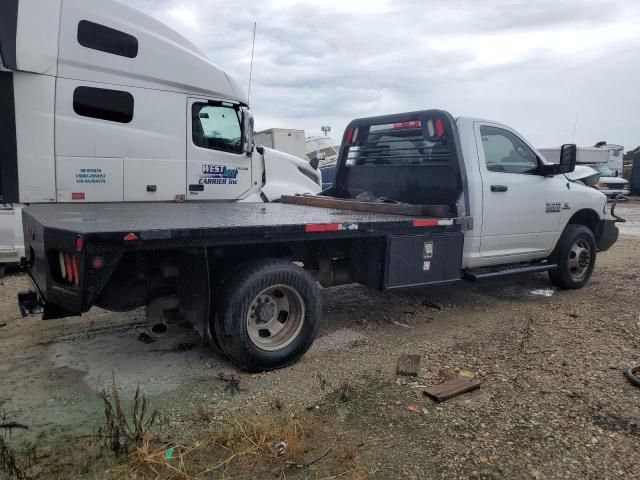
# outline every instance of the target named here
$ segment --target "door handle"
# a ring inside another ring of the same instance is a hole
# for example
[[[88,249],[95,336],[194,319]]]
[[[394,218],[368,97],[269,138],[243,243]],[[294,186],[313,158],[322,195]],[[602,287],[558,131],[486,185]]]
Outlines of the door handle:
[[[491,187],[491,191],[494,192],[506,192],[508,191],[508,187],[504,185],[492,185]]]

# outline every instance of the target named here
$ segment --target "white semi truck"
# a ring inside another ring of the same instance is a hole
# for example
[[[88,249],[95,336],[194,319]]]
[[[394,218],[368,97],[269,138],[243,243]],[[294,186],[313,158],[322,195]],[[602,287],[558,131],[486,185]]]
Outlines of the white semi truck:
[[[253,147],[253,121],[245,94],[230,76],[209,61],[203,52],[168,27],[141,12],[111,0],[1,0],[0,15],[0,264],[18,261],[24,255],[21,214],[24,205],[55,203],[215,201],[267,202],[279,199],[281,195],[320,192],[320,172],[302,159],[269,148]]]

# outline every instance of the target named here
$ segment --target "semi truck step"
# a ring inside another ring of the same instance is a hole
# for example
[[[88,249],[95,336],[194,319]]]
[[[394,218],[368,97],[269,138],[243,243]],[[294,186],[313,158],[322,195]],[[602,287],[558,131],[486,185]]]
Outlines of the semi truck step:
[[[555,264],[523,264],[521,265],[511,266],[507,267],[487,268],[472,269],[465,272],[464,278],[468,280],[474,281],[519,274],[525,274],[546,272],[555,270],[559,267]]]

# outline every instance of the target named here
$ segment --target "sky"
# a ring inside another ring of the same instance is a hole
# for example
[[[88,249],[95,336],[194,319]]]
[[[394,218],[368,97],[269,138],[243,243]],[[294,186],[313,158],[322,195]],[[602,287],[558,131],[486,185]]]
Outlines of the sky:
[[[628,150],[640,145],[640,1],[632,0],[287,0],[121,0],[168,24],[202,49],[214,63],[231,75],[244,88],[248,88],[254,21],[257,25],[251,104],[258,130],[277,127],[305,129],[307,135],[321,135],[320,126],[329,125],[338,144],[347,123],[354,118],[434,108],[449,110],[454,116],[472,116],[494,120],[515,128],[537,147],[556,146],[574,141],[580,145],[592,145],[599,141],[624,145]]]

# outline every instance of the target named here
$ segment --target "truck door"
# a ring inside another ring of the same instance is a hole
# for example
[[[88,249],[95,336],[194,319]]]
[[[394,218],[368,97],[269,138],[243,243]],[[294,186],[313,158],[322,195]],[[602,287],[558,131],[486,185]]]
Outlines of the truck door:
[[[252,182],[251,157],[243,153],[241,124],[238,106],[228,102],[215,102],[201,99],[189,98],[187,108],[187,199],[196,200],[235,200],[250,190]]]
[[[534,151],[517,133],[499,125],[477,122],[475,126],[476,142],[479,155],[479,165],[482,182],[483,200],[481,241],[480,254],[484,257],[508,258],[512,261],[522,261],[535,257],[552,248],[559,229],[562,204],[566,189],[566,179],[562,176],[546,177],[538,173],[541,162]]]

